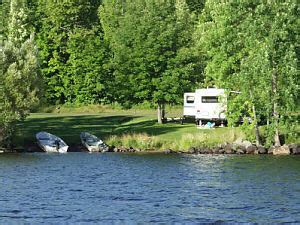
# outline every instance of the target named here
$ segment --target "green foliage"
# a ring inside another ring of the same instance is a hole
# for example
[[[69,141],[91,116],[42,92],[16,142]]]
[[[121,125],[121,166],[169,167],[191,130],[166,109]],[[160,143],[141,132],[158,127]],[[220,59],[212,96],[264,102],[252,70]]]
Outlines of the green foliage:
[[[73,31],[69,36],[69,40],[67,45],[69,56],[66,66],[66,70],[64,82],[66,101],[73,102],[77,105],[83,104],[105,103],[109,102],[106,93],[106,85],[109,81],[109,71],[104,67],[108,60],[108,51],[102,39],[99,35],[99,29],[90,30],[78,28]],[[95,39],[95,35],[100,37]]]
[[[200,13],[203,9],[205,5],[205,0],[186,0],[187,3],[189,7],[190,11],[195,11],[196,13]]]
[[[103,98],[104,79],[103,77],[106,70],[102,68],[107,58],[106,48],[102,40],[101,29],[98,25],[97,10],[101,2],[93,0],[82,0],[60,1],[52,0],[46,1],[40,0],[37,9],[37,17],[43,22],[39,25],[38,38],[38,45],[40,49],[40,55],[42,62],[42,72],[46,82],[46,97],[49,103],[65,103],[71,101],[77,103],[89,103],[100,102],[99,98]]]
[[[1,70],[0,78],[1,82],[0,89],[0,126],[1,124],[0,134],[1,144],[8,146],[11,144],[11,139],[16,129],[16,123],[19,121],[24,119],[29,113],[32,106],[38,103],[38,96],[40,84],[41,81],[39,76],[38,51],[35,45],[34,34],[32,34],[28,38],[28,31],[26,28],[26,21],[27,17],[25,11],[25,7],[22,2],[22,1],[14,0],[11,3],[8,32],[8,39],[4,41],[4,45],[1,54]]]
[[[281,122],[286,121],[286,119],[295,109],[299,95],[299,74],[297,70],[298,58],[296,49],[299,44],[296,31],[300,21],[296,19],[299,11],[295,0],[288,1],[276,1],[262,2],[245,1],[238,3],[235,1],[207,1],[206,5],[195,36],[198,40],[198,49],[207,56],[207,63],[206,70],[207,80],[213,80],[215,85],[223,87],[233,91],[240,91],[240,94],[229,99],[229,114],[228,118],[234,122],[240,119],[243,113],[247,114],[252,118],[253,124],[257,127],[258,122],[267,122],[262,120],[264,118],[272,122],[272,126],[268,126],[270,130],[278,130]]]
[[[0,3],[0,41],[3,41],[4,37],[6,37],[7,33],[8,24],[8,20],[7,20],[9,13],[9,0],[2,0]]]
[[[190,14],[185,1],[162,1],[150,0],[137,2],[132,0],[125,3],[122,1],[105,1],[99,12],[103,29],[113,55],[111,66],[113,70],[115,89],[115,100],[125,105],[129,105],[147,101],[155,103],[165,103],[178,102],[184,91],[189,90],[201,79],[201,74],[198,57],[194,55],[190,48],[191,44],[191,35],[193,31],[193,18]]]
[[[36,104],[41,80],[38,72],[40,67],[45,83],[45,102],[52,104],[65,104],[68,109],[75,106],[95,104],[111,104],[116,108],[131,108],[143,106],[152,107],[158,104],[162,117],[164,105],[182,103],[182,94],[198,87],[216,86],[228,89],[227,117],[230,125],[236,125],[244,120],[243,129],[253,138],[253,127],[257,131],[255,139],[259,140],[259,132],[258,125],[266,125],[263,138],[266,145],[278,144],[279,132],[292,133],[294,123],[298,123],[297,115],[300,103],[300,83],[298,66],[299,62],[299,7],[296,0],[272,0],[263,2],[247,0],[243,1],[201,0],[125,0],[61,0],[4,0],[0,2],[1,18],[1,53],[0,114],[1,132],[7,132],[7,137],[13,134],[16,122],[26,117],[32,106]],[[37,49],[34,42],[33,30],[36,34],[40,61],[37,60]],[[239,91],[238,95],[229,91]],[[293,135],[289,134],[289,138],[294,140]],[[250,118],[252,123],[245,122]]]
[[[71,103],[76,105],[100,103],[110,103],[115,102],[120,103],[125,107],[130,108],[134,104],[149,102],[153,105],[158,102],[167,103],[181,102],[182,93],[193,88],[202,78],[202,72],[201,61],[192,48],[191,35],[194,29],[195,15],[190,13],[185,0],[169,0],[164,2],[152,0],[139,2],[107,1],[103,7],[99,17],[102,22],[100,26],[97,11],[101,1],[91,0],[87,1],[79,0],[64,1],[48,0],[28,1],[28,14],[27,22],[34,27],[37,33],[37,44],[40,50],[41,68],[46,85],[46,98],[48,103],[57,104]],[[192,3],[194,10],[197,3]],[[102,39],[105,31],[106,40]],[[105,26],[103,31],[101,25]]]

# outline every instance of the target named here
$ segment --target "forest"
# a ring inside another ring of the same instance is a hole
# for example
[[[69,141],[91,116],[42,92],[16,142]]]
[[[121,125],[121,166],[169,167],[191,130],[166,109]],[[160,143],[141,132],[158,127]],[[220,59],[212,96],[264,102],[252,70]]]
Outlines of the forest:
[[[229,98],[227,113],[228,123],[235,126],[243,116],[251,117],[251,122],[242,125],[256,131],[256,144],[263,145],[259,127],[266,126],[264,141],[278,146],[282,144],[279,137],[282,128],[293,129],[299,122],[299,103],[300,83],[298,66],[299,62],[299,5],[296,0],[271,0],[267,1],[239,0],[62,0],[2,0],[0,4],[2,26],[1,24],[0,123],[0,141],[2,146],[8,146],[19,121],[24,120],[31,110],[40,105],[72,104],[77,105],[100,104],[117,104],[126,109],[139,104],[149,105],[158,109],[158,122],[163,122],[165,104],[182,104],[183,93],[193,91],[197,88],[217,87],[240,93]]]

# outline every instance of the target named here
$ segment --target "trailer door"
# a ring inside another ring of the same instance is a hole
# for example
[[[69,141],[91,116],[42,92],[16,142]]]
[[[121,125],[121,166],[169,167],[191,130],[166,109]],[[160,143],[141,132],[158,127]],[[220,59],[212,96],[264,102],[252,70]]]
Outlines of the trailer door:
[[[184,93],[184,110],[183,115],[186,116],[195,116],[195,93]]]

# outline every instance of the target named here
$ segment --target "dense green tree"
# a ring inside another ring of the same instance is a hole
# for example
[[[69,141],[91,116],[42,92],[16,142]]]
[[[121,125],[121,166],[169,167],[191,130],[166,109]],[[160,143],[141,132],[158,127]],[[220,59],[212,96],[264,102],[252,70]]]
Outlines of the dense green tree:
[[[34,33],[30,34],[28,30],[27,21],[26,6],[22,0],[11,0],[8,28],[8,37],[4,42],[3,49],[1,46],[1,57],[0,64],[1,70],[0,78],[1,82],[0,89],[0,119],[1,131],[0,138],[3,145],[10,146],[11,144],[11,139],[16,129],[16,123],[19,121],[24,119],[29,113],[31,108],[38,103],[38,94],[41,80],[39,76],[38,53],[36,45],[35,47]]]
[[[84,103],[98,101],[94,98],[99,96],[94,93],[103,91],[98,84],[98,89],[90,93],[86,93],[95,88],[94,81],[102,81],[95,76],[103,75],[101,70],[104,51],[103,48],[105,48],[101,41],[101,30],[98,26],[97,10],[101,2],[94,0],[72,0],[68,1],[44,0],[39,0],[36,16],[42,19],[42,23],[37,25],[38,29],[38,45],[40,49],[40,54],[42,62],[42,71],[45,78],[47,87],[46,92],[46,98],[51,103],[65,103],[71,100],[72,95],[76,102]],[[100,67],[95,68],[96,65],[100,65]],[[84,92],[88,96],[83,96]],[[84,58],[86,55],[86,61]]]
[[[8,19],[9,11],[10,1],[8,0],[2,0],[0,3],[0,35],[0,39],[3,40],[3,39],[6,35],[8,30],[7,31],[8,26],[8,22],[7,17]]]
[[[186,0],[187,5],[188,4],[190,11],[197,12],[195,13],[200,13],[204,7],[205,3],[205,0]]]
[[[64,84],[65,88],[70,91],[65,93],[67,100],[76,104],[106,103],[110,103],[108,86],[110,81],[109,72],[106,68],[106,64],[109,60],[108,51],[102,37],[102,33],[97,28],[91,29],[85,29],[79,28],[74,30],[69,36],[69,40],[67,44],[67,51],[70,55],[66,65],[67,70],[65,74],[67,77]]]
[[[195,36],[198,37],[198,46],[201,51],[205,53],[208,58],[206,69],[206,74],[209,80],[213,80],[215,85],[224,87],[229,90],[240,91],[229,105],[229,119],[237,120],[244,113],[248,111],[253,121],[252,125],[256,128],[256,139],[258,144],[260,143],[258,125],[262,117],[269,119],[273,124],[267,128],[273,133],[274,145],[280,145],[279,136],[279,124],[287,121],[286,119],[296,107],[296,101],[299,96],[299,78],[297,70],[298,58],[296,48],[299,44],[298,40],[297,25],[299,28],[299,21],[297,20],[298,10],[297,4],[295,0],[283,1],[275,1],[261,2],[245,1],[241,2],[231,1],[213,1],[207,0],[205,8]]]
[[[164,105],[167,103],[176,103],[186,89],[190,90],[192,86],[201,79],[198,68],[198,59],[190,50],[192,31],[193,33],[193,19],[190,15],[186,2],[183,0],[173,1],[169,0],[167,1],[147,0],[138,2],[131,0],[125,2],[116,0],[117,1],[105,1],[100,10],[100,16],[106,39],[109,43],[113,55],[111,66],[113,68],[116,88],[115,93],[116,101],[126,106],[146,101],[157,104],[158,108],[158,121],[161,122],[164,115]]]

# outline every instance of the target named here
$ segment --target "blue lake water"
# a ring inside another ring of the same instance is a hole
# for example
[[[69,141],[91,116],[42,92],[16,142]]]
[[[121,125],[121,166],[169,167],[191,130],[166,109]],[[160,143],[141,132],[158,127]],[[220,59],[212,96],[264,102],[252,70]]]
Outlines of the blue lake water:
[[[55,224],[75,224],[106,223],[113,224],[150,223],[210,223],[219,222],[238,223],[242,222],[253,223],[279,223],[283,222],[300,223],[300,157],[295,156],[279,157],[270,156],[188,155],[138,154],[120,154],[114,153],[100,154],[78,153],[56,154],[34,153],[32,154],[0,154],[0,224],[38,224],[42,223]]]

